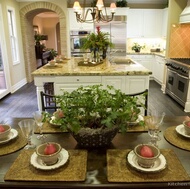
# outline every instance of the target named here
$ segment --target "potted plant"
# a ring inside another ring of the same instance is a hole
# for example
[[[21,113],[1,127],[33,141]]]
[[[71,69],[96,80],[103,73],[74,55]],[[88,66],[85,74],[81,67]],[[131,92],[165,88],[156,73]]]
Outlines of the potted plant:
[[[145,47],[145,45],[143,45],[143,46],[137,43],[134,43],[133,47],[132,45],[132,50],[134,50],[136,52],[140,52],[142,48],[143,50]]]
[[[125,0],[117,0],[116,2],[116,6],[119,7],[127,7],[127,1]]]
[[[128,123],[137,120],[140,110],[137,104],[138,98],[134,98],[130,96],[128,96],[120,90],[118,90],[111,86],[104,87],[100,84],[101,85],[82,86],[75,90],[70,93],[65,91],[60,95],[56,96],[56,102],[60,107],[59,111],[57,115],[61,114],[60,113],[60,109],[62,111],[61,115],[57,120],[57,125],[61,125],[62,130],[68,129],[72,133],[73,137],[77,140],[78,144],[84,147],[98,146],[110,145],[111,141],[118,131],[124,132],[127,131]],[[143,122],[140,122],[141,125]],[[56,115],[54,112],[54,116]]]
[[[95,28],[97,28],[97,33],[90,33],[87,37],[82,39],[82,49],[86,50],[89,49],[90,49],[91,52],[93,52],[95,57],[96,57],[96,53],[99,52],[99,53],[102,52],[102,55],[103,59],[106,58],[106,54],[108,47],[112,48],[114,46],[112,42],[110,40],[110,34],[108,32],[104,32],[100,31],[100,27],[99,26]]]

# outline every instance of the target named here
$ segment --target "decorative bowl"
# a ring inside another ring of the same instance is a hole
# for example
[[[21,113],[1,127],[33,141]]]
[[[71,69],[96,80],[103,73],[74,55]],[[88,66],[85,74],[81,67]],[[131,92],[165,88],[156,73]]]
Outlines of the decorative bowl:
[[[6,130],[2,132],[0,132],[0,140],[4,140],[7,139],[11,130],[11,126],[3,124],[0,125]]]
[[[45,143],[41,145],[37,146],[36,151],[36,153],[40,159],[44,162],[45,165],[53,165],[57,163],[58,159],[59,156],[62,149],[61,145],[57,143],[51,142],[47,142],[49,143]],[[53,144],[55,146],[56,150],[56,152],[52,154],[48,155],[47,155],[44,153],[45,149],[48,144]]]
[[[190,135],[190,121],[184,121],[183,123],[185,132],[187,135]]]
[[[142,167],[147,168],[149,168],[153,166],[155,162],[158,158],[160,154],[160,150],[155,146],[148,144],[140,144],[138,145],[134,148],[134,152],[137,157],[138,161],[137,159],[139,165]],[[143,146],[147,145],[145,146],[147,146],[153,151],[154,157],[144,157],[140,155],[140,151]]]

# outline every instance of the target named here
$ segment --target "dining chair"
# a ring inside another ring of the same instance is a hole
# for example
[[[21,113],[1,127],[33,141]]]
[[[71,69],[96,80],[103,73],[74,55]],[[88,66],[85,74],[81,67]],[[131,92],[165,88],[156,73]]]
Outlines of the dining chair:
[[[148,108],[148,89],[145,89],[144,91],[136,93],[130,94],[126,94],[129,96],[135,97],[139,97],[139,101],[141,104],[142,102],[145,108],[144,111],[144,116],[147,116]],[[141,107],[143,106],[139,104],[139,105],[136,106]],[[144,94],[144,98],[143,99],[141,98]]]
[[[55,99],[56,101],[56,99],[55,95],[53,95],[47,94],[42,91],[40,92],[41,98],[42,111],[46,111],[50,113],[52,113],[56,111],[59,107],[57,105]]]

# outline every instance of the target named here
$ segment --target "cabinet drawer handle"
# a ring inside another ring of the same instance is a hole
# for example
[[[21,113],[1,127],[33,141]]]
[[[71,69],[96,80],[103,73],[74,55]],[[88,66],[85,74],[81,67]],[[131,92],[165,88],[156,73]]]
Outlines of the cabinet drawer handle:
[[[76,80],[79,81],[79,79]]]

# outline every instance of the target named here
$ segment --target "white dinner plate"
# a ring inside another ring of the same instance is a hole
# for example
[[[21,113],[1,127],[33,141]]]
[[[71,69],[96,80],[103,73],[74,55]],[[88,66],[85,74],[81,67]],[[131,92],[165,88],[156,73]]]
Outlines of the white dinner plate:
[[[15,129],[11,129],[9,135],[7,136],[9,137],[4,140],[0,140],[0,144],[4,144],[7,143],[12,140],[18,136],[18,131]]]
[[[56,116],[52,116],[49,122],[52,126],[56,127],[60,127],[61,125],[62,124],[57,124],[52,121],[57,119],[54,117]]]
[[[135,125],[137,125],[139,122],[144,120],[144,117],[142,115],[138,115],[138,119],[137,120],[133,122],[129,122],[129,124],[130,126]]]
[[[177,133],[187,138],[190,138],[190,135],[187,135],[185,132],[184,125],[182,124],[180,125],[179,125],[175,128]]]
[[[67,162],[69,158],[69,154],[67,150],[63,149],[62,149],[58,158],[58,162],[56,164],[48,166],[49,165],[44,164],[42,160],[37,156],[36,152],[33,153],[31,157],[30,162],[35,168],[43,170],[51,170],[56,169],[62,166]]]
[[[58,66],[58,63],[56,63],[53,65],[52,66],[49,62],[48,64],[45,65],[49,67],[54,67]]]
[[[161,154],[160,155],[156,161],[155,161],[154,165],[150,168],[145,168],[140,166],[137,161],[137,156],[135,154],[133,150],[129,152],[127,156],[127,160],[132,167],[139,171],[144,172],[158,172],[166,168],[166,161],[165,157]]]

